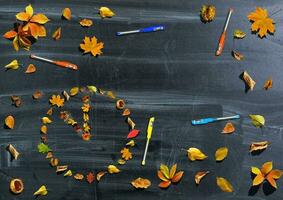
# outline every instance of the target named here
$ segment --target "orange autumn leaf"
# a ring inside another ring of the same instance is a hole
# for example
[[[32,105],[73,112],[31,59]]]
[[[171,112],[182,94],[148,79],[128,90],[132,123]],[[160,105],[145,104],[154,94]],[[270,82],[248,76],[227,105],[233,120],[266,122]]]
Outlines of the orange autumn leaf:
[[[58,27],[52,35],[52,38],[55,40],[59,40],[61,37],[61,27],[59,27],[59,29]]]
[[[97,173],[96,176],[96,180],[99,182],[103,176],[108,172],[105,171],[101,171]]]
[[[90,19],[83,19],[80,21],[80,25],[84,27],[89,27],[93,25],[93,21]]]
[[[171,182],[172,181],[165,181],[161,182],[158,186],[161,188],[166,188],[170,186]]]
[[[260,7],[256,7],[256,10],[253,12],[249,13],[248,18],[252,23],[251,28],[252,31],[257,32],[258,32],[259,37],[262,38],[268,34],[266,33],[274,33],[275,31],[275,29],[274,20],[268,17],[268,13],[267,9],[264,9]]]
[[[129,109],[127,108],[123,111],[122,116],[129,116],[131,113]]]
[[[283,174],[283,171],[281,170],[273,169],[273,165],[272,161],[268,162],[267,162],[262,165],[261,169],[260,169],[256,167],[251,167],[251,173],[256,175],[253,180],[253,186],[256,186],[261,184],[265,181],[263,180],[267,180],[267,181],[272,187],[277,188],[277,185],[275,180],[279,179]]]
[[[91,137],[91,134],[86,132],[82,134],[82,139],[85,141],[89,141]]]
[[[122,158],[126,160],[128,160],[132,159],[132,154],[128,148],[125,148],[120,151],[122,155]]]
[[[25,73],[30,74],[36,72],[36,68],[35,65],[31,64],[29,64],[25,72]]]
[[[251,143],[250,148],[250,152],[258,151],[266,149],[268,147],[269,143],[268,141],[264,141],[260,142],[255,142]]]
[[[62,96],[59,95],[52,95],[52,96],[49,100],[49,101],[52,105],[56,105],[58,107],[62,107],[64,104],[64,99],[60,97]]]
[[[91,172],[89,172],[86,177],[87,182],[90,184],[94,181],[94,177],[95,178],[93,173]]]
[[[11,115],[10,115],[6,117],[5,120],[5,124],[7,128],[12,129],[14,128],[15,121],[13,116]]]
[[[181,179],[183,177],[184,171],[180,171],[176,173],[177,169],[177,164],[175,164],[171,167],[170,171],[167,165],[162,164],[161,163],[160,168],[157,172],[157,174],[160,180],[162,180],[162,181],[159,185],[159,187],[163,188],[167,188],[172,183],[178,183]]]
[[[42,92],[37,90],[37,91],[34,92],[32,96],[34,100],[35,99],[40,99],[42,96],[43,95]]]
[[[234,132],[235,130],[235,128],[233,124],[229,122],[227,123],[226,124],[222,131],[223,134],[230,134]]]
[[[184,171],[180,171],[176,173],[171,180],[173,184],[174,183],[178,183],[181,179],[183,177]]]
[[[266,81],[263,88],[266,90],[271,89],[273,85],[273,81],[274,80],[270,79]]]
[[[136,179],[131,182],[131,183],[135,188],[140,189],[138,188],[144,189],[148,188],[151,184],[150,180],[139,177],[139,178]]]
[[[71,9],[69,8],[64,8],[62,12],[62,16],[66,19],[69,20],[71,20]]]
[[[13,30],[7,32],[2,36],[7,39],[11,39],[17,36],[17,32]]]
[[[210,172],[208,171],[200,171],[201,172],[197,172],[195,175],[195,182],[198,186],[199,184],[203,177],[204,177]]]
[[[87,53],[91,53],[94,56],[101,55],[102,53],[101,49],[104,47],[104,43],[102,42],[97,42],[97,40],[95,36],[91,37],[93,38],[87,37],[85,37],[83,41],[85,42],[83,43],[81,43],[80,46],[81,49],[84,50],[83,54]]]

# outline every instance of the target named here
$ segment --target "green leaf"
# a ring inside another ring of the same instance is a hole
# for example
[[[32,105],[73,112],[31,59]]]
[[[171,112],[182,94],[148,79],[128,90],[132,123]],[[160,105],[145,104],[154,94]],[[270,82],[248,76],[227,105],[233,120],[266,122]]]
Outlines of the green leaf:
[[[170,179],[169,170],[168,166],[167,166],[163,164],[160,165],[160,170],[167,179]]]
[[[45,143],[41,143],[39,144],[38,144],[37,148],[38,146],[38,151],[41,153],[47,153],[53,150],[49,148],[48,145],[44,144]]]
[[[263,126],[264,126],[265,122],[265,118],[263,116],[259,115],[249,115],[250,119],[251,117],[252,123],[255,127],[260,128]]]
[[[95,93],[97,92],[97,88],[96,87],[92,85],[88,85],[87,87],[90,92]]]

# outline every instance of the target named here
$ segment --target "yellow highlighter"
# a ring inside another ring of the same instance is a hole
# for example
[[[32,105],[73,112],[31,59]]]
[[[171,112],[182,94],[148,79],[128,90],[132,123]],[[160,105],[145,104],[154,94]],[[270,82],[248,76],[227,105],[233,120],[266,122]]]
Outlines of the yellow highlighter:
[[[145,163],[146,157],[148,149],[149,142],[151,138],[153,129],[153,125],[155,118],[153,117],[152,116],[149,120],[147,131],[147,140],[144,153],[142,163],[141,163],[144,167]]]

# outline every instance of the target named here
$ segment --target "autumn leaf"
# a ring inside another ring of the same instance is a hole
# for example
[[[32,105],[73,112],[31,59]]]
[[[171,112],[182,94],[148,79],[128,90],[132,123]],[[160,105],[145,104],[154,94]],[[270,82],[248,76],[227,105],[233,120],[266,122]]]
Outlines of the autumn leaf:
[[[40,99],[42,96],[43,95],[42,92],[37,90],[37,91],[34,92],[32,96],[34,100],[35,99]]]
[[[129,109],[127,108],[123,111],[122,116],[129,116],[131,113]]]
[[[6,69],[9,70],[7,69],[11,69],[15,70],[19,68],[19,64],[17,60],[15,58],[14,60],[10,62],[10,63],[5,66]]]
[[[122,155],[122,158],[126,160],[128,160],[132,159],[132,154],[128,148],[125,148],[120,151]]]
[[[131,147],[135,146],[135,141],[134,140],[130,140],[127,144],[126,142],[126,146],[131,146]]]
[[[25,72],[25,73],[30,74],[36,72],[36,68],[33,64],[29,64]]]
[[[127,122],[132,130],[133,129],[134,129],[136,124],[134,122],[130,117],[127,117]]]
[[[239,61],[244,59],[244,56],[240,53],[233,50],[232,52],[232,56],[237,60]]]
[[[162,180],[162,181],[159,185],[160,188],[165,188],[169,187],[171,183],[178,183],[181,179],[183,177],[184,171],[180,171],[176,173],[177,169],[177,164],[175,164],[171,167],[170,171],[167,165],[162,164],[161,163],[160,168],[157,172],[157,174],[160,180]]]
[[[93,173],[91,172],[89,172],[86,177],[87,182],[90,184],[94,181],[95,178]]]
[[[260,142],[255,142],[251,143],[250,148],[250,152],[259,151],[266,149],[268,147],[269,143],[268,141],[264,141]]]
[[[96,93],[97,92],[97,88],[96,87],[92,85],[88,85],[87,88],[91,93]]]
[[[263,88],[266,90],[271,89],[273,85],[273,80],[271,79],[270,79],[266,80],[266,81]]]
[[[218,149],[217,149],[215,153],[215,157],[216,161],[221,161],[225,159],[227,157],[228,153],[228,148],[226,147],[222,147]]]
[[[264,126],[265,124],[265,118],[263,116],[259,115],[249,115],[250,119],[251,117],[252,123],[255,127],[260,128]]]
[[[200,14],[201,19],[204,23],[207,22],[208,22],[212,21],[215,17],[216,13],[216,8],[214,6],[210,5],[204,5],[201,7]]]
[[[234,35],[233,33],[234,38],[239,39],[243,39],[246,35],[246,33],[241,30],[237,29],[235,30],[234,31]]]
[[[222,131],[223,134],[230,134],[234,132],[235,130],[235,128],[233,124],[229,122],[227,123],[226,124]]]
[[[43,117],[41,120],[43,124],[48,124],[52,123],[52,119],[51,121],[48,117]]]
[[[73,174],[71,170],[68,170],[65,174],[64,172],[64,177],[70,176],[74,175]]]
[[[47,153],[53,150],[49,148],[48,145],[44,144],[45,143],[40,143],[40,145],[39,143],[37,147],[39,152],[42,153]]]
[[[89,112],[90,108],[90,104],[83,104],[83,106],[81,108],[83,112]]]
[[[136,179],[131,182],[131,183],[133,186],[134,187],[138,189],[144,189],[148,188],[151,184],[150,180],[139,177],[139,178]]]
[[[120,165],[123,165],[127,162],[123,159],[118,159],[117,163]]]
[[[242,77],[245,83],[251,91],[252,90],[253,90],[256,83],[246,71],[244,71],[242,75]]]
[[[266,33],[274,33],[275,31],[275,29],[274,20],[268,17],[268,13],[267,9],[264,9],[260,7],[256,7],[256,10],[253,12],[249,13],[248,18],[252,23],[251,28],[252,31],[257,32],[258,32],[259,37],[262,38],[268,34]]]
[[[200,171],[201,172],[197,172],[195,175],[195,182],[198,186],[200,183],[200,182],[204,176],[205,176],[210,172],[208,171]]]
[[[96,180],[99,182],[103,176],[108,172],[105,171],[101,171],[97,173],[96,176]]]
[[[78,173],[74,175],[74,179],[79,180],[83,180],[84,179],[84,175],[79,173]]]
[[[107,7],[100,7],[99,12],[100,16],[103,18],[110,18],[115,15],[115,13]]]
[[[5,120],[5,126],[10,129],[13,129],[14,128],[15,120],[13,116],[11,115],[10,115],[6,117]]]
[[[273,169],[273,164],[271,160],[270,162],[266,162],[262,165],[261,169],[260,169],[256,167],[251,167],[251,173],[256,175],[253,180],[253,186],[256,186],[261,184],[265,181],[263,180],[267,180],[267,181],[272,187],[277,188],[277,185],[275,180],[279,179],[283,174],[283,171],[281,170]]]
[[[114,165],[109,165],[108,168],[108,172],[111,174],[115,174],[120,172],[120,170]]]
[[[134,129],[132,130],[131,130],[127,136],[127,140],[128,139],[134,138],[139,134],[140,130]]]
[[[81,43],[80,46],[81,49],[84,50],[83,54],[87,53],[91,53],[94,56],[101,55],[102,53],[102,51],[101,51],[104,46],[104,43],[102,42],[97,42],[97,40],[95,36],[91,37],[93,38],[87,37],[85,35],[84,41],[83,39],[84,43]]]
[[[42,185],[36,192],[35,191],[33,195],[36,196],[42,195],[43,196],[47,195],[48,193],[47,189],[45,185]]]
[[[19,107],[20,106],[22,102],[20,97],[18,96],[16,96],[12,95],[11,97],[12,105],[16,105],[14,106]]]
[[[58,107],[62,107],[64,104],[64,99],[60,97],[62,96],[59,95],[52,95],[52,96],[49,100],[49,101],[53,106],[56,105]]]
[[[70,96],[74,96],[78,94],[79,90],[79,87],[75,87],[71,88],[70,92]]]
[[[66,19],[69,20],[71,20],[71,9],[69,8],[64,8],[62,12],[62,16]]]
[[[196,148],[192,147],[193,148],[189,148],[187,151],[188,158],[192,161],[199,160],[203,160],[208,157],[200,150]]]
[[[52,35],[52,38],[55,40],[59,40],[61,37],[61,27],[60,27],[56,29]]]
[[[90,19],[83,19],[80,21],[80,25],[84,27],[89,27],[93,25],[93,21]]]
[[[41,133],[46,134],[47,133],[47,129],[48,129],[46,125],[42,125],[40,131]]]
[[[227,192],[233,192],[234,188],[233,190],[233,186],[224,178],[222,177],[218,177],[216,178],[217,184],[222,191]]]

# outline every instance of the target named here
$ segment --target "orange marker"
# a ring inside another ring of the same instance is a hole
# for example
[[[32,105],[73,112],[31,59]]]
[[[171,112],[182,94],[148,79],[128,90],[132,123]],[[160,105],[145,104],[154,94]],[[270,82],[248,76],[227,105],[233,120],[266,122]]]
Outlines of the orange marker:
[[[63,68],[68,68],[74,70],[78,70],[78,66],[72,63],[65,61],[55,61],[48,59],[37,56],[36,56],[33,54],[31,54],[30,57],[31,58],[47,62],[51,63]]]
[[[231,15],[233,11],[232,7],[231,9],[230,7],[229,12],[227,16],[225,25],[222,33],[219,39],[218,48],[216,52],[216,56],[220,56],[223,50],[225,42],[226,32],[230,19]]]

